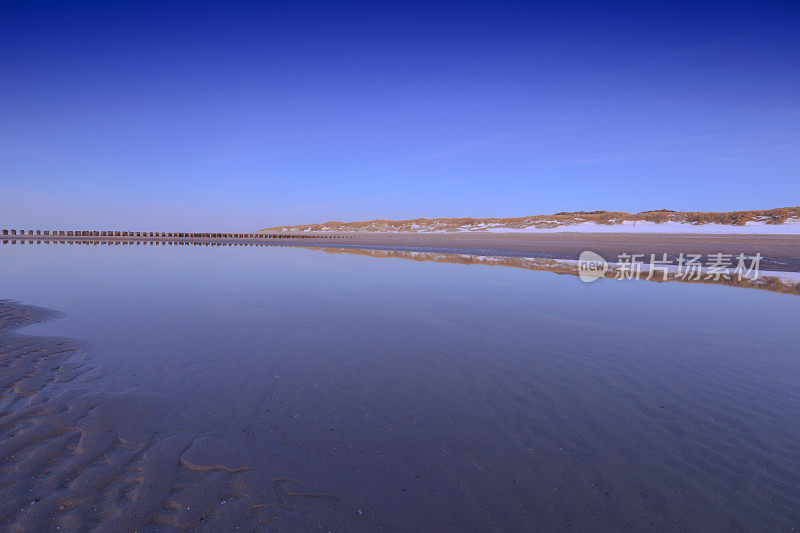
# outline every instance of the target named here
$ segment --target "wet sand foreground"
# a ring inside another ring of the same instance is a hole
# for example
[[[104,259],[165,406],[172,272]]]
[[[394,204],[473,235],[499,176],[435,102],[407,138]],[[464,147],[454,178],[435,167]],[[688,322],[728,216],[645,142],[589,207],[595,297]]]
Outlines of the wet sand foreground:
[[[279,477],[256,466],[264,463],[233,436],[229,439],[202,437],[181,430],[168,400],[160,395],[141,392],[112,393],[95,389],[92,384],[101,371],[89,362],[76,340],[19,335],[12,330],[58,316],[52,311],[0,299],[0,525],[2,531],[83,530],[112,531],[235,531],[262,531],[267,524],[278,529],[307,530],[323,527],[340,530],[345,516],[358,512],[335,496],[313,492],[300,481]],[[369,524],[369,516],[363,516],[362,524]]]
[[[15,329],[57,316],[52,312],[8,301],[0,302],[0,530],[201,531],[323,530],[458,531],[629,531],[790,530],[800,524],[800,364],[797,297],[765,290],[742,290],[702,283],[580,282],[564,262],[393,251],[287,247],[30,245],[3,248],[3,296],[64,311],[62,317],[20,331]]]

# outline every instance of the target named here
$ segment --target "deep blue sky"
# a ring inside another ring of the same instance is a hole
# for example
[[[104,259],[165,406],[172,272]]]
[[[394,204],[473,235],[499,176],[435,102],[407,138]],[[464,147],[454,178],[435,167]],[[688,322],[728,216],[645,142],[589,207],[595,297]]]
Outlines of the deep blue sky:
[[[76,226],[164,230],[247,230],[272,225],[337,220],[455,216],[517,216],[569,210],[732,210],[800,205],[800,2],[500,2],[259,2],[130,2],[125,1],[0,2],[0,226]]]

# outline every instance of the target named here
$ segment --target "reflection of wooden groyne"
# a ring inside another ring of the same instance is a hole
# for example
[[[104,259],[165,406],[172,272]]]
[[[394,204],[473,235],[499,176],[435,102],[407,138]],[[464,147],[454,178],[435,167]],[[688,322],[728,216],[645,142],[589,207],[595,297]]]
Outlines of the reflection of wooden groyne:
[[[131,231],[103,230],[29,230],[1,229],[3,238],[26,240],[34,239],[41,240],[48,239],[56,241],[61,240],[95,240],[100,238],[104,239],[139,240],[145,241],[156,240],[190,240],[204,242],[213,241],[287,239],[308,239],[312,238],[331,239],[347,238],[347,236],[332,234],[317,235],[313,234],[255,233],[197,233],[175,232],[147,232]]]

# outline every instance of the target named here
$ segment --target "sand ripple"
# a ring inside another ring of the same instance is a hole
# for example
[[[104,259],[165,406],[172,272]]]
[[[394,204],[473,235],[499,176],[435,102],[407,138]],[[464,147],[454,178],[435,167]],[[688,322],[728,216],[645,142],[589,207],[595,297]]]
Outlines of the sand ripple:
[[[162,396],[138,391],[110,392],[99,390],[95,383],[100,374],[74,340],[12,334],[11,329],[54,317],[51,311],[0,300],[0,525],[0,529],[11,531],[38,531],[46,529],[112,531],[173,531],[190,529],[200,531],[261,531],[265,529],[311,529],[340,530],[357,511],[356,506],[332,495],[309,492],[301,482],[273,476],[258,467],[264,460],[236,442],[169,429],[165,421],[173,415],[169,401]],[[365,526],[369,517],[359,517]]]

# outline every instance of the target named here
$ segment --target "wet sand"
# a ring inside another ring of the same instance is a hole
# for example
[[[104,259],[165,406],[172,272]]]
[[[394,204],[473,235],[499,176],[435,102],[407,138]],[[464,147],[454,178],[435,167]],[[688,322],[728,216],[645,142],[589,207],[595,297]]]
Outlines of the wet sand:
[[[547,253],[560,258],[576,259],[583,250],[592,250],[604,256],[614,256],[621,253],[665,253],[669,254],[692,253],[705,255],[719,252],[735,254],[741,253],[752,254],[758,252],[765,256],[780,258],[800,258],[800,235],[703,235],[681,234],[609,234],[595,233],[527,234],[512,233],[456,234],[439,233],[435,234],[351,234],[346,243],[338,242],[331,245],[383,246],[433,248],[450,248],[470,250],[487,250],[532,253]],[[316,243],[304,241],[303,246]]]
[[[119,531],[201,531],[504,530],[522,531],[583,530],[789,530],[798,523],[797,403],[794,356],[782,354],[783,378],[764,373],[759,359],[730,361],[723,352],[674,360],[641,360],[638,352],[615,354],[591,349],[596,332],[584,331],[585,349],[558,357],[534,354],[528,364],[537,369],[534,382],[523,376],[514,384],[500,370],[517,368],[502,352],[513,348],[504,331],[498,331],[497,346],[473,355],[488,364],[452,369],[475,386],[458,390],[434,386],[418,375],[416,403],[399,412],[393,401],[407,385],[397,383],[396,368],[381,372],[383,385],[374,389],[361,407],[372,416],[359,425],[350,420],[346,441],[379,443],[365,473],[346,474],[334,458],[306,443],[310,464],[359,492],[375,491],[378,513],[392,518],[375,520],[348,501],[268,471],[271,454],[256,455],[232,433],[222,440],[185,432],[165,396],[137,391],[107,392],[92,386],[99,372],[75,340],[14,334],[10,329],[54,316],[50,311],[3,301],[0,305],[0,529],[9,531],[74,530]],[[435,347],[431,352],[409,353],[413,367],[443,366],[448,351]],[[347,411],[338,401],[319,405],[320,434]],[[304,406],[303,389],[283,403]],[[475,412],[465,400],[478,394],[483,409]],[[528,413],[522,424],[517,418],[504,418],[512,409]],[[487,374],[489,360],[501,363]]]
[[[362,260],[354,255],[278,248],[220,249],[125,247],[43,246],[6,249],[27,259],[8,277],[16,298],[50,298],[49,293],[65,291],[61,308],[84,317],[55,332],[91,339],[94,349],[72,339],[22,335],[8,329],[55,316],[48,311],[4,302],[0,312],[0,530],[91,529],[112,531],[243,530],[500,530],[788,530],[800,523],[799,407],[796,299],[753,291],[720,290],[683,284],[601,283],[584,286],[566,277],[522,272],[517,268],[454,268],[450,257],[426,256],[426,262]],[[34,263],[59,265],[44,276],[28,267]],[[70,300],[89,302],[83,311]],[[376,257],[404,257],[382,251]]]
[[[160,395],[133,391],[107,392],[92,386],[102,370],[92,365],[78,342],[70,339],[17,335],[13,329],[56,317],[56,312],[0,299],[0,525],[2,531],[40,531],[46,529],[108,531],[186,531],[261,531],[267,526],[281,530],[342,529],[346,517],[354,515],[358,510],[335,496],[315,492],[298,480],[283,478],[262,468],[264,461],[231,436],[225,439],[199,436],[180,430],[179,416],[172,409],[168,399]],[[369,516],[362,516],[361,524],[369,524]]]

